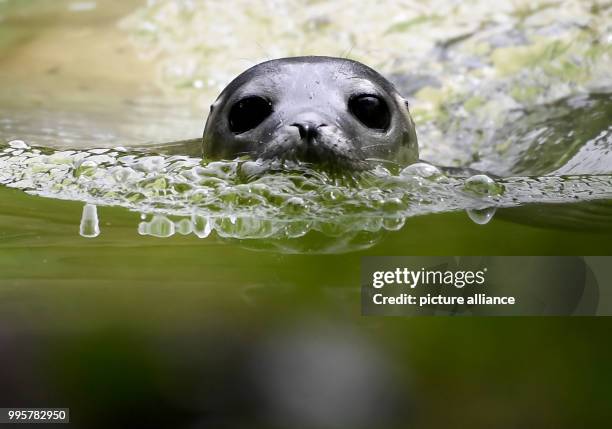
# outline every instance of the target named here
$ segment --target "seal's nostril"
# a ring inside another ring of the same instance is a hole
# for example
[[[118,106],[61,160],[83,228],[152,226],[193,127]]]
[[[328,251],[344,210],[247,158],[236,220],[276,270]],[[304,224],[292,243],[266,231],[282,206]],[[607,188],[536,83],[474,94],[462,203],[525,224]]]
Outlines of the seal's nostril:
[[[318,129],[327,125],[327,124],[318,124],[306,122],[304,123],[294,123],[290,125],[298,128],[299,133],[301,139],[309,139],[315,137],[318,133]]]
[[[297,127],[300,135],[301,140],[302,139],[304,139],[309,135],[310,129],[310,128],[308,124],[303,124],[295,123],[290,125]]]

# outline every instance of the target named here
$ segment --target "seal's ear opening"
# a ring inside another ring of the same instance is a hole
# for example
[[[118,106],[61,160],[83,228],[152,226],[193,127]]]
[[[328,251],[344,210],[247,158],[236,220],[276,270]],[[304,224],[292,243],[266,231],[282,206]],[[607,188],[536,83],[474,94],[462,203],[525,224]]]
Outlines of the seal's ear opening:
[[[418,161],[419,155],[418,140],[415,125],[409,110],[409,102],[397,93],[396,99],[400,104],[400,109],[404,115],[409,125],[405,131],[403,136],[402,145],[398,154],[398,162],[407,165]]]

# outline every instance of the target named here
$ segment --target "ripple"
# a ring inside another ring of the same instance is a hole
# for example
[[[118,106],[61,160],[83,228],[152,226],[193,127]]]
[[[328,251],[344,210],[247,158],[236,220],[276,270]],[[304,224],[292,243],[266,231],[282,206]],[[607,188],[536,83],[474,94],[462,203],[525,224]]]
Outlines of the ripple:
[[[395,174],[381,166],[354,176],[317,170],[305,164],[240,160],[207,162],[199,158],[124,152],[114,150],[54,151],[10,145],[0,151],[0,184],[45,197],[86,202],[80,229],[82,236],[93,237],[99,234],[96,206],[120,206],[141,213],[144,217],[138,228],[140,234],[167,238],[175,234],[190,235],[205,238],[215,233],[218,237],[236,239],[278,238],[298,238],[315,231],[329,237],[399,230],[410,216],[465,210],[474,222],[484,224],[490,221],[497,208],[536,203],[562,203],[591,200],[612,199],[612,175],[519,177],[496,179],[479,174],[468,178],[447,176],[434,166],[418,163]],[[256,174],[244,174],[245,167]]]

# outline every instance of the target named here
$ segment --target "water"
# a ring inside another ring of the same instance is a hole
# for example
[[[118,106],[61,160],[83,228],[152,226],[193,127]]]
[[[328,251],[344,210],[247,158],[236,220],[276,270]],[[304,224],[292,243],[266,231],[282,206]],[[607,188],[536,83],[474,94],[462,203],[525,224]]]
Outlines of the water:
[[[557,427],[600,426],[608,411],[609,325],[604,319],[395,319],[361,317],[358,290],[360,257],[372,255],[609,255],[612,248],[611,78],[612,52],[610,5],[604,2],[379,2],[355,7],[352,2],[198,1],[98,2],[0,0],[0,347],[2,351],[0,403],[70,405],[76,427],[196,427],[214,424],[295,427],[439,427],[470,419],[473,427],[492,427],[502,419],[510,426]],[[199,158],[197,143],[167,144],[201,136],[207,106],[232,76],[262,59],[300,54],[347,56],[365,62],[391,78],[410,102],[420,139],[422,163],[404,168],[387,163],[361,175],[337,175],[300,164],[267,164],[245,159],[210,162]],[[330,367],[341,382],[330,385]],[[388,408],[375,398],[390,397]]]
[[[612,175],[557,176],[492,178],[481,173],[464,178],[447,175],[432,165],[421,163],[392,171],[381,166],[364,173],[354,174],[321,171],[312,166],[298,163],[270,162],[245,160],[208,162],[199,158],[142,154],[124,149],[91,149],[87,151],[52,151],[28,147],[24,141],[13,141],[0,153],[1,183],[35,195],[86,202],[84,217],[92,215],[95,205],[121,206],[141,213],[145,219],[137,226],[140,234],[168,238],[176,233],[207,238],[213,230],[219,237],[241,239],[297,239],[315,231],[327,237],[346,237],[368,232],[370,245],[376,233],[401,229],[407,217],[466,209],[471,219],[480,224],[487,223],[497,208],[537,203],[567,203],[606,200],[612,198]],[[607,228],[607,223],[582,220],[585,228]],[[89,226],[84,236],[98,236]],[[478,213],[488,209],[486,223]],[[336,252],[353,250],[334,246]]]

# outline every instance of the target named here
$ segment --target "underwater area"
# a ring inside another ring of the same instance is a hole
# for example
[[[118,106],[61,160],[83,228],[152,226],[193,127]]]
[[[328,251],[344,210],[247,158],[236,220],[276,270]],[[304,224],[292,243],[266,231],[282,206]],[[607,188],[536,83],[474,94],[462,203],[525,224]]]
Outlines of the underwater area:
[[[612,380],[608,317],[364,317],[360,301],[360,261],[363,256],[420,255],[611,255],[612,243],[612,3],[602,0],[462,2],[452,0],[356,2],[350,1],[145,0],[141,1],[0,0],[0,406],[70,407],[73,427],[136,427],[433,428],[458,424],[471,427],[599,427],[611,417],[609,387]],[[406,167],[385,161],[369,171],[339,174],[297,162],[202,159],[200,140],[210,103],[235,75],[263,60],[296,55],[342,56],[366,63],[390,79],[408,100],[417,130],[421,162]],[[564,306],[579,315],[586,304],[579,299]],[[557,314],[555,307],[542,303],[541,315]]]

